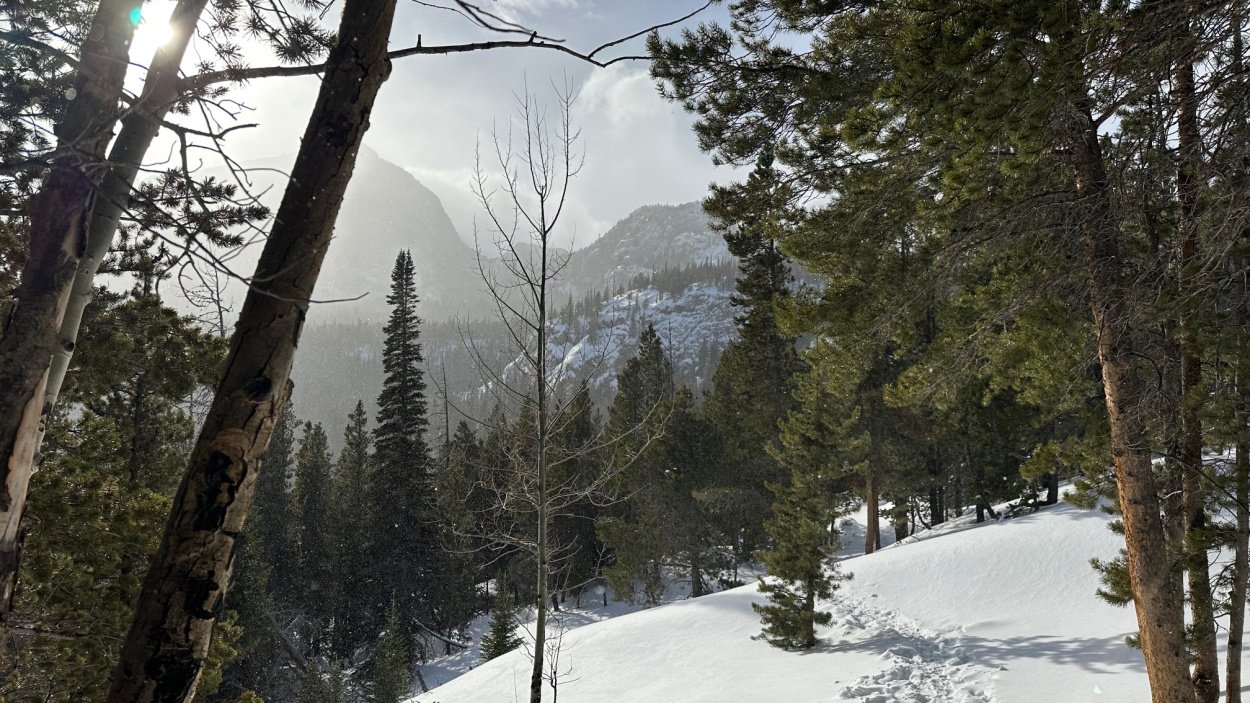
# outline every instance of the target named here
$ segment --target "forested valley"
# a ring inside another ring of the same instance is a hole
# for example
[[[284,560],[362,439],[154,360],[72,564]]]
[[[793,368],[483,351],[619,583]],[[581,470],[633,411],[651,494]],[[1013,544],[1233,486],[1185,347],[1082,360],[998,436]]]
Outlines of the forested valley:
[[[1250,98],[1244,1],[713,0],[709,2],[278,0],[12,0],[0,7],[0,700],[16,703],[374,703],[480,701],[724,700],[777,694],[783,700],[1240,702],[1250,550]]]

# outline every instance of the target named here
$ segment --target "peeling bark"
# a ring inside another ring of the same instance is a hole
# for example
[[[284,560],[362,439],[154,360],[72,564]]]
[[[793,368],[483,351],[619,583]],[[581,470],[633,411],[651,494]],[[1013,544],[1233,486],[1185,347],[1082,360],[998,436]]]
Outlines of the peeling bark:
[[[0,332],[0,556],[0,638],[8,627],[24,530],[22,517],[39,436],[50,363],[74,275],[85,245],[86,227],[95,201],[93,173],[103,159],[117,119],[134,26],[130,17],[142,0],[101,0],[79,54],[79,66],[62,121],[56,127],[58,153],[38,194],[30,201],[30,254],[22,270],[20,282]]]

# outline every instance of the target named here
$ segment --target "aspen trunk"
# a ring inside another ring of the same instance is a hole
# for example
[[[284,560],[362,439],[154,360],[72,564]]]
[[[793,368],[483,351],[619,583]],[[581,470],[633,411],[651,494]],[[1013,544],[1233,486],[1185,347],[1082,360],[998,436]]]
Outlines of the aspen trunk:
[[[546,598],[548,583],[548,522],[550,518],[548,500],[547,471],[547,445],[549,420],[547,410],[547,324],[546,306],[549,260],[548,224],[545,219],[541,221],[542,227],[540,247],[541,263],[535,294],[537,311],[537,350],[536,354],[537,398],[537,440],[538,458],[537,475],[538,487],[537,570],[538,604],[529,699],[530,703],[541,703],[546,636]],[[553,676],[552,686],[554,691],[556,684]]]
[[[49,414],[55,406],[72,358],[84,312],[93,298],[95,277],[112,244],[144,157],[159,131],[161,123],[179,96],[179,69],[207,0],[181,0],[174,9],[170,20],[172,39],[157,50],[149,66],[142,92],[134,107],[121,121],[121,128],[108,153],[107,165],[96,187],[97,195],[87,224],[86,243],[76,271],[60,326],[44,395],[44,414]],[[46,426],[41,424],[36,441],[36,452],[42,442]]]
[[[386,51],[396,0],[345,0],[338,42],[329,55],[324,77],[289,182],[240,315],[225,369],[177,495],[157,554],[146,577],[132,624],[110,683],[107,703],[189,703],[194,697],[207,653],[212,629],[225,599],[236,545],[255,491],[259,459],[266,450],[276,415],[289,393],[289,374],[306,312],[378,90],[390,72]]]
[[[104,158],[116,122],[134,26],[130,18],[142,0],[101,0],[79,55],[79,66],[62,121],[56,127],[58,153],[38,194],[29,202],[30,248],[12,304],[0,328],[0,530],[0,638],[7,629],[25,529],[22,519],[40,431],[49,366],[75,271],[84,248],[87,224],[95,201],[92,172]]]

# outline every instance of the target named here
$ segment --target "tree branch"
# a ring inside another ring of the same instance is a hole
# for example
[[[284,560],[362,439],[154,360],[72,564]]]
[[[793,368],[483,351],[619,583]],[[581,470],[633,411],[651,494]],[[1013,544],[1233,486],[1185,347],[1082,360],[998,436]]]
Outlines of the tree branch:
[[[530,48],[550,50],[560,52],[601,68],[623,61],[636,60],[649,60],[648,56],[626,55],[604,60],[597,58],[600,53],[607,49],[654,31],[681,23],[704,11],[713,4],[710,0],[699,8],[679,18],[650,26],[631,34],[600,45],[586,53],[568,47],[552,39],[540,38],[535,34],[524,40],[499,40],[458,44],[422,46],[420,36],[415,46],[388,52],[388,58],[392,60],[420,55],[440,55],[509,48]],[[183,91],[195,91],[216,83],[232,81],[242,81],[270,77],[294,77],[318,74],[324,70],[325,63],[297,66],[276,66],[245,68],[230,68],[200,73],[183,79],[182,84]]]

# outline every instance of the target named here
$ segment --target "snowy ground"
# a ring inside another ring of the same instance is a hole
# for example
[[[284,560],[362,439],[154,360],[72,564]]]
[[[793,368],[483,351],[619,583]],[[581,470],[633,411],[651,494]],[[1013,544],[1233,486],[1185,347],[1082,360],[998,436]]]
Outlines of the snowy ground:
[[[805,653],[785,652],[753,639],[761,625],[750,604],[763,601],[754,585],[635,612],[622,603],[571,613],[561,649],[558,700],[570,703],[762,701],[892,703],[1082,703],[1133,703],[1149,699],[1141,656],[1123,643],[1135,627],[1133,611],[1108,606],[1096,597],[1097,579],[1088,559],[1113,557],[1123,542],[1107,528],[1109,516],[1062,503],[1033,514],[976,526],[969,515],[870,555],[845,559],[842,567],[854,575],[825,607],[834,617],[817,648]],[[413,700],[423,703],[498,703],[527,700],[529,660],[525,651],[516,651],[479,667],[476,651],[425,668],[427,683],[457,678]],[[863,536],[852,529],[843,537],[849,549]]]

